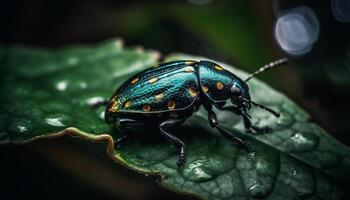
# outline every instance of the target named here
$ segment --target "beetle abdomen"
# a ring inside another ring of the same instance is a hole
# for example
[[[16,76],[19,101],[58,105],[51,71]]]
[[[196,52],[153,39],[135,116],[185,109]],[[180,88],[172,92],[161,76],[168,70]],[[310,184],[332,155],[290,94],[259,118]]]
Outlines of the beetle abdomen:
[[[198,83],[195,66],[191,65],[193,63],[182,61],[183,62],[178,62],[162,65],[157,68],[150,69],[140,73],[131,78],[118,89],[115,96],[111,100],[108,110],[110,112],[140,112],[144,113],[161,112],[184,109],[189,106],[192,105],[197,98],[198,94]]]

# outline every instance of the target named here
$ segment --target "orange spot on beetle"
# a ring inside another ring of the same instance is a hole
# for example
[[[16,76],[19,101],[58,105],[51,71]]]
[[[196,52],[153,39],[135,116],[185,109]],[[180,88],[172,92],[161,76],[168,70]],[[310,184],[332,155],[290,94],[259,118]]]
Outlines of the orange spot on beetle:
[[[131,102],[129,101],[127,101],[124,105],[125,108],[129,108],[131,106]]]
[[[195,97],[197,95],[197,91],[193,88],[191,86],[188,90],[189,93],[191,97]]]
[[[188,73],[194,72],[194,71],[193,67],[186,67],[185,66],[184,71]]]
[[[168,109],[170,110],[174,109],[176,105],[174,101],[169,101],[167,104]]]
[[[220,66],[216,65],[215,65],[215,69],[219,71],[225,70]]]
[[[224,88],[224,84],[223,83],[219,81],[220,82],[217,82],[216,86],[218,90],[222,90]]]
[[[153,78],[149,80],[149,83],[153,84],[154,83],[158,80],[157,78]]]
[[[136,78],[132,80],[131,83],[132,84],[134,84],[138,82],[139,78]]]
[[[116,101],[112,100],[112,103],[108,109],[108,111],[112,112],[116,112],[118,110],[118,106]]]
[[[207,93],[209,89],[208,88],[207,86],[202,86],[202,91],[205,93]]]
[[[143,105],[143,111],[147,112],[151,111],[151,106],[149,105]]]
[[[160,93],[155,96],[155,97],[157,101],[158,102],[159,102],[163,99],[164,95],[163,93]]]
[[[185,64],[190,65],[196,62],[194,61],[186,61]]]

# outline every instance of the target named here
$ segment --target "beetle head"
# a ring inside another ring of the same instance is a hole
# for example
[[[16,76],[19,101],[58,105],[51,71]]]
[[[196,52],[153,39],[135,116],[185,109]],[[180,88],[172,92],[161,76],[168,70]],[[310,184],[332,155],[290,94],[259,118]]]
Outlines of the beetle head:
[[[251,100],[250,96],[249,89],[248,85],[246,83],[239,79],[237,79],[233,84],[230,90],[231,94],[230,98],[232,103],[238,107],[248,110],[250,109],[252,105],[265,110],[271,113],[277,117],[280,117],[280,113],[270,108],[255,102]]]
[[[244,82],[240,80],[236,80],[233,84],[230,90],[231,94],[230,97],[232,104],[236,105],[240,107],[244,107],[248,109],[250,109],[251,105],[251,101],[250,103],[251,98],[250,97],[248,85]]]

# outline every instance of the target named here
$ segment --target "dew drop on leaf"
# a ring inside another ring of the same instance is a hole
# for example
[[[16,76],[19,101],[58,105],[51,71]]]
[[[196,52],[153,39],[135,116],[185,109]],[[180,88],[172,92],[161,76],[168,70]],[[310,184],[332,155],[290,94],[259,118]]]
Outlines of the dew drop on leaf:
[[[189,163],[184,172],[184,176],[189,179],[192,180],[198,181],[202,181],[207,180],[212,178],[211,175],[210,175],[204,171],[202,167],[205,161],[206,160],[195,160],[194,162],[190,163]]]
[[[56,126],[61,127],[66,126],[61,122],[61,118],[46,118],[45,121],[46,123],[52,126]]]
[[[317,145],[318,143],[318,139],[313,135],[308,133],[296,132],[287,140],[282,145],[286,150],[296,152],[310,151],[314,149]]]
[[[100,118],[104,120],[105,118],[104,119],[105,115],[105,111],[102,111],[100,115]]]
[[[56,89],[62,92],[66,90],[68,84],[67,81],[61,81],[56,84]]]
[[[32,128],[31,125],[31,121],[22,119],[17,119],[17,121],[14,121],[8,129],[13,132],[16,133],[21,134],[25,133],[29,133],[30,132]]]
[[[104,101],[105,98],[104,98],[100,96],[94,96],[96,97],[92,97],[86,100],[86,102],[88,105],[92,105],[97,103],[100,102]]]
[[[87,83],[86,82],[83,82],[79,83],[80,88],[82,89],[86,89],[87,87]]]
[[[21,133],[26,132],[27,132],[27,128],[24,126],[18,126],[18,128]]]
[[[292,175],[296,175],[297,173],[298,172],[294,169],[292,169],[290,173]]]

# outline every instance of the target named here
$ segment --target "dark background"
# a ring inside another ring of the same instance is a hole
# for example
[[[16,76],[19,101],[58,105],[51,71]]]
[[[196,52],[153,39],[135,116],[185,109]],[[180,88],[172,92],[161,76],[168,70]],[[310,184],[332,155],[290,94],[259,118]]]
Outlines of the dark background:
[[[203,56],[228,63],[250,72],[267,63],[281,57],[287,57],[292,61],[288,66],[267,72],[259,77],[294,100],[310,114],[312,120],[322,126],[329,133],[345,144],[350,145],[350,138],[347,125],[350,118],[350,109],[348,105],[350,92],[350,73],[349,24],[336,18],[332,12],[332,1],[275,1],[269,0],[255,1],[237,0],[233,1],[213,0],[163,1],[146,1],[82,0],[72,1],[18,0],[0,2],[0,19],[1,25],[0,42],[3,46],[17,44],[54,48],[66,45],[85,43],[95,43],[114,37],[123,38],[126,46],[143,46],[148,49],[156,49],[164,55],[174,52],[181,52]],[[65,137],[54,141],[41,141],[22,146],[0,146],[1,169],[0,178],[2,196],[13,199],[17,198],[80,199],[153,199],[157,198],[176,199],[183,198],[158,187],[155,181],[157,177],[145,177],[115,164],[105,156],[103,143],[92,145],[78,139]],[[306,6],[312,9],[317,17],[320,29],[319,35],[310,52],[297,56],[289,55],[280,48],[274,36],[274,26],[277,20],[285,11],[300,6]]]

